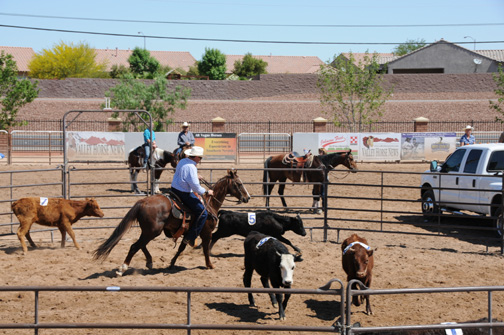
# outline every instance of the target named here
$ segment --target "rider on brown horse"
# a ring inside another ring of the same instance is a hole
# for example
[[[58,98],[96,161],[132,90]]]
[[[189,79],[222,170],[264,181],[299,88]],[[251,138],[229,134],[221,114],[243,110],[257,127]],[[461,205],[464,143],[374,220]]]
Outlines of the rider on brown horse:
[[[181,127],[182,127],[182,131],[179,133],[177,143],[179,147],[179,148],[176,149],[175,154],[177,155],[185,148],[190,148],[194,145],[195,141],[194,134],[190,131],[188,129],[190,125],[188,122],[184,122]]]
[[[213,196],[213,190],[205,190],[200,184],[196,166],[203,158],[204,149],[200,147],[196,146],[184,152],[187,158],[182,159],[178,164],[171,185],[171,191],[177,195],[187,207],[189,207],[195,216],[196,219],[185,236],[183,243],[193,246],[195,240],[200,233],[204,225],[208,215],[208,213],[204,205],[195,194],[202,195],[206,193]]]

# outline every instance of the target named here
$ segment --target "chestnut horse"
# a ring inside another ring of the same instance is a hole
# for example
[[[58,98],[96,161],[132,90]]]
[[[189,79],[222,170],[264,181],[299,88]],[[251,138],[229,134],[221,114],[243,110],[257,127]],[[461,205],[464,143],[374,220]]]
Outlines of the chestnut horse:
[[[165,166],[169,163],[175,169],[178,163],[178,158],[170,152],[159,148],[153,149],[155,160],[155,176],[154,193],[160,193],[159,186],[159,180]],[[138,173],[143,167],[144,157],[145,152],[143,146],[139,146],[130,152],[128,158],[128,164],[130,171],[131,191],[133,191],[137,194],[142,194],[136,182]]]
[[[109,238],[94,251],[94,259],[105,259],[118,242],[131,227],[135,221],[138,221],[141,229],[141,234],[138,240],[131,245],[129,252],[125,260],[116,273],[121,276],[127,269],[133,256],[141,249],[145,255],[147,268],[152,269],[152,258],[146,246],[151,240],[160,235],[163,231],[167,237],[172,237],[177,232],[183,221],[172,216],[172,202],[163,195],[154,195],[140,200],[131,208]],[[214,196],[205,195],[204,198],[209,214],[208,218],[200,234],[207,268],[214,268],[210,260],[210,245],[212,233],[217,223],[214,218],[221,206],[227,194],[235,197],[241,202],[248,202],[250,198],[249,194],[235,170],[228,170],[227,175],[217,181],[213,186]],[[186,244],[181,243],[176,254],[172,259],[170,265],[170,269],[174,266],[178,257],[186,247]]]
[[[266,197],[266,206],[269,210],[269,198],[276,182],[280,182],[278,190],[283,206],[288,207],[283,196],[284,195],[285,183],[288,178],[293,182],[300,182],[303,174],[306,181],[321,184],[314,184],[312,192],[313,196],[313,210],[316,214],[321,212],[318,208],[318,203],[323,191],[322,183],[324,180],[324,167],[329,171],[341,164],[348,168],[351,172],[356,172],[358,168],[350,149],[348,152],[336,153],[314,156],[312,165],[310,169],[301,168],[296,170],[290,169],[286,169],[286,165],[282,163],[285,154],[269,157],[264,164],[265,169],[272,168],[277,168],[280,170],[264,170],[263,179],[263,193]],[[324,203],[323,208],[327,205]]]

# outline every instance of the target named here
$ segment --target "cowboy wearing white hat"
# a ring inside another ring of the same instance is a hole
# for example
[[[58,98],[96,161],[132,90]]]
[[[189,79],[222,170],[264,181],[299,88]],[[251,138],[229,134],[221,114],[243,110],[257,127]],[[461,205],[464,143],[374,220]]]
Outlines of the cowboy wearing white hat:
[[[467,125],[464,130],[465,130],[465,134],[461,136],[460,141],[460,146],[475,144],[475,136],[471,134],[473,129],[473,127],[469,125]]]
[[[181,160],[178,164],[172,180],[171,188],[172,192],[179,196],[185,205],[190,208],[194,215],[197,219],[191,227],[185,236],[183,243],[194,246],[194,241],[200,233],[206,221],[208,214],[205,208],[201,202],[194,193],[201,195],[207,193],[213,196],[213,190],[205,190],[200,184],[196,165],[202,160],[204,152],[203,147],[195,146],[184,152],[188,157]]]
[[[188,122],[185,122],[181,125],[182,131],[179,133],[177,143],[179,147],[175,152],[175,154],[179,154],[185,147],[192,147],[196,141],[192,132],[188,130],[190,125]]]

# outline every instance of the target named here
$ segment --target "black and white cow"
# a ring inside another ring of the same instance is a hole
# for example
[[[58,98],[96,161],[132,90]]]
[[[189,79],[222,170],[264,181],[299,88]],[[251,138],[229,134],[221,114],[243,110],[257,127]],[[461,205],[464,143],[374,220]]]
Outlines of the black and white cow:
[[[268,236],[252,230],[247,236],[244,243],[245,255],[245,270],[243,278],[244,287],[251,287],[251,281],[254,270],[259,274],[264,288],[269,288],[269,281],[273,288],[290,288],[293,282],[293,274],[295,266],[295,259],[294,255],[290,254],[285,246],[274,237]],[[283,294],[270,294],[271,301],[274,307],[278,304],[280,320],[285,320],[285,310],[291,294],[285,294],[285,299],[283,299]],[[253,295],[249,292],[248,297],[251,306],[255,306]]]
[[[280,241],[289,245],[298,253],[299,258],[301,254],[301,250],[292,244],[289,240],[282,236],[287,231],[292,231],[297,234],[302,236],[306,235],[302,220],[299,214],[295,217],[283,216],[270,211],[266,211],[251,213],[244,213],[222,210],[218,214],[219,219],[218,228],[216,232],[212,234],[210,249],[211,250],[215,243],[221,238],[228,237],[234,235],[240,235],[246,238],[251,231],[256,231],[274,237]]]

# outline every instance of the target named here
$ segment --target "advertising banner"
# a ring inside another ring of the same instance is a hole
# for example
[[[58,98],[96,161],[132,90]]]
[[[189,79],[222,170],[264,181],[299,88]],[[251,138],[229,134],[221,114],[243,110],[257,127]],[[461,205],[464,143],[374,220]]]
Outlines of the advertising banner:
[[[106,161],[115,160],[119,161],[124,160],[125,140],[125,133],[121,132],[67,132],[66,135],[67,153],[69,160],[83,160]]]
[[[204,154],[205,160],[230,160],[235,161],[236,159],[237,148],[236,133],[194,133],[195,139],[195,145],[200,146],[204,148]]]
[[[401,140],[401,133],[361,133],[359,140],[360,149],[359,152],[359,160],[368,161],[393,161],[400,160]]]
[[[359,133],[319,133],[319,140],[318,138],[319,148],[325,148],[328,154],[338,152],[348,151],[350,149],[352,150],[352,154],[354,157],[354,159],[359,159]],[[313,154],[317,155],[317,152],[313,152]]]
[[[443,160],[456,149],[456,133],[438,132],[435,133],[405,133],[401,134],[401,160]]]

